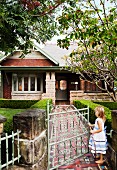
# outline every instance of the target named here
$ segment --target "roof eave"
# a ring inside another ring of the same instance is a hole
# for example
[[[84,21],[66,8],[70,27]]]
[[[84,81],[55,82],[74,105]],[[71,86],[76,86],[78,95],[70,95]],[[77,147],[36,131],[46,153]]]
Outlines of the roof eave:
[[[23,67],[11,66],[0,66],[0,71],[4,70],[3,71],[9,70],[7,71],[18,70],[33,70],[31,71],[35,70],[46,71],[53,71],[51,70],[55,71],[59,71],[63,69],[63,67],[61,66],[53,66],[39,67],[32,67],[34,66],[26,67],[28,66]]]

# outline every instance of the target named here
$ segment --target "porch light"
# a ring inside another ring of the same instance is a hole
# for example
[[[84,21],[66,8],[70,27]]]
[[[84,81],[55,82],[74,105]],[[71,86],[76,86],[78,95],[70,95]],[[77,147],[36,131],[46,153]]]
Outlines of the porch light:
[[[75,86],[77,92],[78,89],[78,82],[75,82]]]
[[[7,120],[4,116],[0,115],[0,136],[3,132],[4,124],[5,121],[6,123],[6,119]]]
[[[78,85],[78,82],[75,82],[75,85]]]
[[[77,92],[78,88],[78,82],[71,82],[71,84],[75,84],[75,89]]]

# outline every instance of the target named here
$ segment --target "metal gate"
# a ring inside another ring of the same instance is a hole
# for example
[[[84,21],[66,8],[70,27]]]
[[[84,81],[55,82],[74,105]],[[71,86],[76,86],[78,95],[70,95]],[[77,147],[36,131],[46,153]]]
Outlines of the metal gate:
[[[89,121],[89,108],[78,109],[76,108],[72,105],[60,105],[52,107],[47,104],[47,110],[48,130],[48,170],[58,169],[61,166],[70,163],[75,159],[83,155],[88,152],[88,145],[89,129],[87,124]]]

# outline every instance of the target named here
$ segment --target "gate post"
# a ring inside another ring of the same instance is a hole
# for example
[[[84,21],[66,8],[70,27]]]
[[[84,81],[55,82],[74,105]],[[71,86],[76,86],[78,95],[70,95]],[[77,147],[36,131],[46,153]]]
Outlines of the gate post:
[[[47,154],[48,152],[47,156],[48,154],[48,165],[47,169],[49,170],[49,160],[50,156],[49,147],[49,118],[50,120],[49,115],[49,108],[50,110],[49,105],[49,99],[47,102],[47,141],[48,145],[47,146],[48,150]]]
[[[112,146],[113,154],[111,154],[111,162],[113,170],[115,170],[117,166],[117,110],[112,110],[111,117],[112,115]]]
[[[27,110],[21,113],[16,115],[13,117],[13,121],[14,131],[18,130],[17,129],[21,130],[21,133],[19,137],[20,153],[21,157],[20,161],[20,165],[25,167],[26,170],[34,169],[45,170],[47,169],[47,134],[45,125],[45,121],[46,111],[41,109],[27,109]]]
[[[3,132],[3,123],[7,121],[5,120],[7,120],[4,116],[0,115],[0,136]]]

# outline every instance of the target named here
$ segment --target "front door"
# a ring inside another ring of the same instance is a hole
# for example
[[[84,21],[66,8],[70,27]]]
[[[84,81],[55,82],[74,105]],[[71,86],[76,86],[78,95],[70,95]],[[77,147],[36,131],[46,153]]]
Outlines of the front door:
[[[56,88],[56,100],[68,100],[68,91],[67,87],[68,85],[67,80],[66,80],[62,78],[60,80],[56,80],[56,86],[55,84]]]

